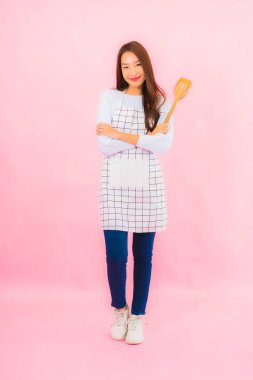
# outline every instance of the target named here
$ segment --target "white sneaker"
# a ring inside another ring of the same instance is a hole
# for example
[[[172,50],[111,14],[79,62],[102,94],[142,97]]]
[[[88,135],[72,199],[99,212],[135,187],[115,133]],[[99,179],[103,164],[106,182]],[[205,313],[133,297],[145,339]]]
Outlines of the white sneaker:
[[[144,338],[141,315],[137,315],[131,314],[131,315],[128,319],[128,327],[127,334],[125,340],[126,343],[131,344],[136,344],[144,342]]]
[[[129,307],[127,303],[127,308],[124,310],[122,310],[115,308],[114,313],[116,317],[114,321],[111,325],[111,335],[113,339],[118,340],[124,340],[127,332],[127,322],[129,315]]]

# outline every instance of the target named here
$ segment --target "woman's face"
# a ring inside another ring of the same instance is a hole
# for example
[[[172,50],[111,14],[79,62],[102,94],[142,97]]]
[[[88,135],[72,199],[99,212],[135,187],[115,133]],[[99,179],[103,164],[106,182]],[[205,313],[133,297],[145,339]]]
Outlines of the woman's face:
[[[136,88],[141,87],[145,80],[145,75],[141,63],[138,58],[134,53],[130,52],[126,52],[122,54],[121,59],[121,65],[122,73],[123,77],[130,87],[134,87]],[[139,78],[135,81],[134,78]]]

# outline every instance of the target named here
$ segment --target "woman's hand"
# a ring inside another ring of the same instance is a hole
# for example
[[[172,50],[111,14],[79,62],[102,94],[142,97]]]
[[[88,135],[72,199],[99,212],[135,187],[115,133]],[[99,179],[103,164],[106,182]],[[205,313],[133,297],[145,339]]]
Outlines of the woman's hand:
[[[118,131],[111,126],[110,124],[102,123],[98,123],[97,126],[96,134],[99,135],[106,135],[111,137],[117,139],[119,135],[119,131]]]
[[[153,134],[162,133],[167,134],[169,130],[168,124],[166,123],[160,123],[162,124],[158,124],[152,132],[148,132],[148,134],[155,135]]]

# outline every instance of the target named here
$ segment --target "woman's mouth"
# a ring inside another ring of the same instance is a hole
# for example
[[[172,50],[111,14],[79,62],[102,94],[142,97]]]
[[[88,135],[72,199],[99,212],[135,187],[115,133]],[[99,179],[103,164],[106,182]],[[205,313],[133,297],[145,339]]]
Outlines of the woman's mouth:
[[[142,77],[140,76],[134,78],[130,78],[130,80],[135,81],[137,81]]]

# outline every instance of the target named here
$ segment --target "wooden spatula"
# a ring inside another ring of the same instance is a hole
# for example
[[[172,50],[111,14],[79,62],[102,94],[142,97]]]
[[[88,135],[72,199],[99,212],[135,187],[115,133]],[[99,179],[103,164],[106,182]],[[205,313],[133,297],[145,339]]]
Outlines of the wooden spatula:
[[[184,78],[180,78],[177,82],[174,88],[174,100],[172,105],[164,121],[164,123],[168,123],[171,116],[178,101],[187,95],[189,89],[192,83],[189,79]]]

